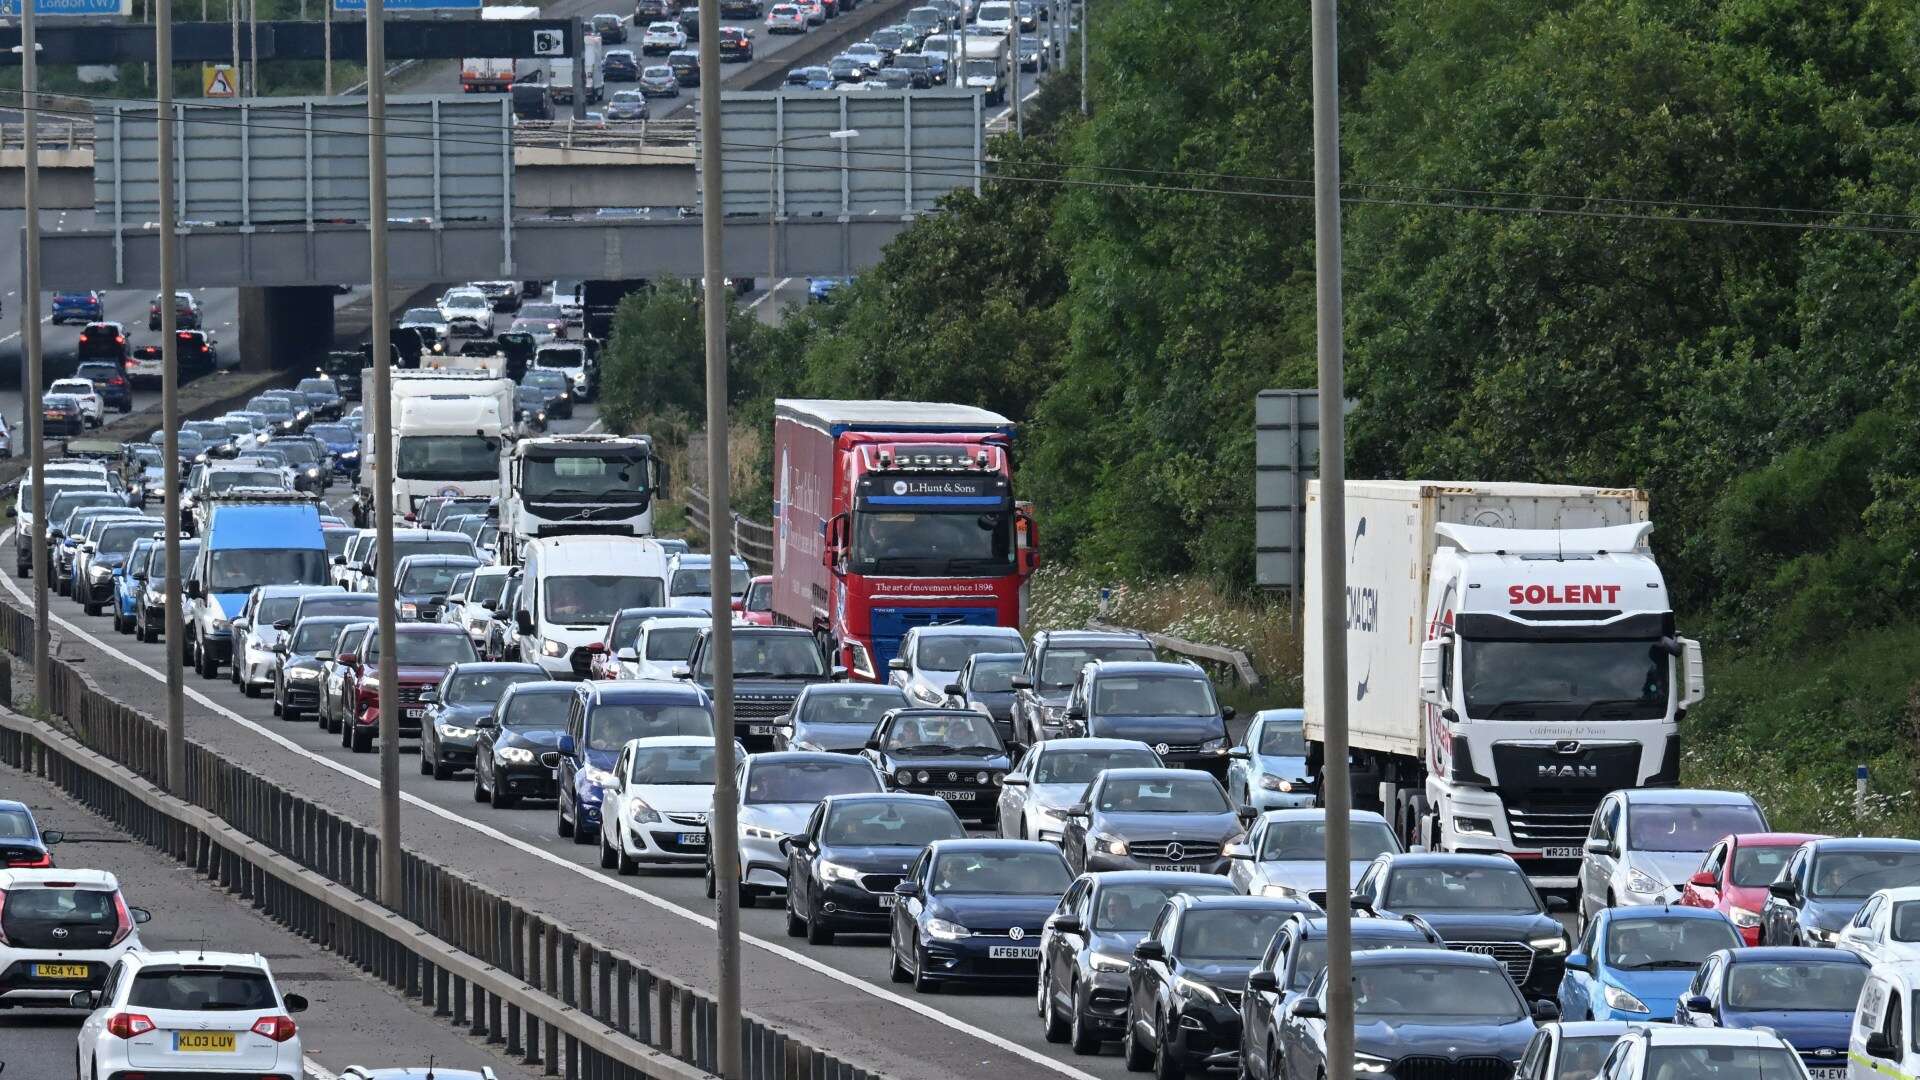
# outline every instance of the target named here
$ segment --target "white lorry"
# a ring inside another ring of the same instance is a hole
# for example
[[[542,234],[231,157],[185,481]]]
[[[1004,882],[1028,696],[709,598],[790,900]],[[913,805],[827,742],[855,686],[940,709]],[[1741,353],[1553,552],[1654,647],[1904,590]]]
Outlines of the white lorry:
[[[481,370],[412,370],[394,369],[391,374],[395,471],[393,478],[394,504],[389,511],[402,517],[412,512],[417,501],[434,495],[499,496],[501,478],[500,451],[513,422],[514,382]],[[355,516],[359,527],[371,527],[374,472],[385,464],[375,460],[372,444],[373,425],[367,424],[361,438],[361,466]],[[373,371],[363,370],[363,386],[372,387]]]
[[[967,89],[981,91],[987,105],[1003,104],[1008,98],[1008,41],[1005,37],[993,36],[965,35],[960,38],[960,45],[965,54],[960,73],[964,81],[960,84]]]
[[[1356,805],[1379,807],[1406,842],[1446,851],[1508,853],[1545,889],[1572,889],[1593,812],[1610,790],[1678,783],[1678,720],[1705,692],[1699,643],[1678,636],[1663,576],[1649,549],[1648,499],[1639,490],[1509,483],[1351,481],[1345,486],[1346,596],[1332,599],[1345,607],[1350,767]],[[1317,482],[1308,487],[1304,728],[1316,776],[1324,762],[1325,706],[1318,673],[1322,657],[1319,521],[1322,496]]]
[[[516,61],[511,58],[475,58],[462,59],[460,80],[463,92],[507,92],[516,80]],[[542,18],[542,12],[538,7],[522,6],[494,6],[481,8],[481,18],[485,21],[528,21]]]
[[[650,437],[576,434],[525,438],[514,443],[502,460],[500,520],[502,561],[518,562],[528,543],[543,537],[577,535],[652,537],[653,498],[660,493],[661,462],[654,456]]]
[[[574,58],[558,57],[544,61],[544,77],[555,103],[572,104],[574,94],[573,69]],[[597,36],[586,36],[584,42],[585,65],[581,75],[587,104],[599,103],[603,96],[602,73],[602,49]]]

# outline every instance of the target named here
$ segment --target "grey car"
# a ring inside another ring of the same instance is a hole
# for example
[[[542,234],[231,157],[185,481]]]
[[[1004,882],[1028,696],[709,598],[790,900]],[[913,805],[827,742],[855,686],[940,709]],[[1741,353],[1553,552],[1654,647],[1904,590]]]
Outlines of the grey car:
[[[649,119],[649,107],[643,92],[635,90],[621,90],[614,93],[605,110],[605,116],[608,121],[640,121]]]
[[[915,707],[928,708],[940,707],[949,696],[947,688],[957,680],[962,669],[973,655],[980,653],[1024,652],[1025,642],[1016,628],[947,625],[911,628],[902,641],[898,655],[889,661],[889,683],[901,688]]]
[[[1244,817],[1231,805],[1218,781],[1208,774],[1190,769],[1106,769],[1089,785],[1085,800],[1070,809],[1061,848],[1075,873],[1143,869],[1224,874],[1228,867],[1226,847],[1245,838]]]
[[[737,835],[731,842],[737,846],[740,880],[735,882],[742,907],[749,907],[764,893],[785,893],[789,857],[779,843],[788,836],[804,833],[807,820],[820,801],[831,794],[882,793],[886,786],[872,762],[850,754],[793,751],[756,753],[746,757],[738,767]],[[710,899],[716,896],[719,886],[711,856],[717,842],[708,823],[706,890]]]
[[[1725,836],[1769,831],[1763,812],[1751,796],[1740,792],[1693,789],[1628,789],[1607,794],[1595,812],[1579,868],[1578,912],[1583,923],[1601,910],[1616,906],[1664,905],[1678,900],[1682,889],[1716,843]]]

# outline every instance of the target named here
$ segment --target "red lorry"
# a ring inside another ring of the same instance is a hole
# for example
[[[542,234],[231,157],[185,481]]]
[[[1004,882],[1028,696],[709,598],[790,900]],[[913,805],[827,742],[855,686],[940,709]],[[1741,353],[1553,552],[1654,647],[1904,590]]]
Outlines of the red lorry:
[[[1037,564],[1037,540],[1030,508],[1015,502],[1010,448],[1015,424],[1000,415],[974,407],[942,403],[781,399],[775,402],[773,613],[782,623],[814,629],[855,679],[879,681],[908,628],[939,624],[1020,626],[1025,582]]]

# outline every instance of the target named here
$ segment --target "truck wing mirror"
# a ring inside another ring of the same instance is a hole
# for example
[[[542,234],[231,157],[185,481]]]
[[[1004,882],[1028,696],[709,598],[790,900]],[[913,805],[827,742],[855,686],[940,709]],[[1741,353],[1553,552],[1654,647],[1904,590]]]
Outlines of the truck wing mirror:
[[[1445,653],[1445,642],[1439,639],[1432,639],[1421,642],[1419,661],[1419,698],[1428,705],[1443,706],[1447,704],[1442,691],[1442,675]]]

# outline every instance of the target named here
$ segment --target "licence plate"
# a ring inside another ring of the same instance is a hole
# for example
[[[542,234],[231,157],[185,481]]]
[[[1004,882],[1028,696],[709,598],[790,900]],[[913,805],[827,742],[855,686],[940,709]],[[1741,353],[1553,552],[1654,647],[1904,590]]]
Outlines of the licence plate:
[[[410,707],[405,710],[405,718],[409,720],[419,720],[423,718],[426,711],[424,707]]]
[[[35,977],[61,979],[85,979],[89,977],[89,966],[85,964],[72,964],[41,963],[33,965]]]
[[[880,909],[890,909],[894,907],[898,898],[897,895],[891,893],[877,894],[875,898]]]
[[[1203,872],[1204,868],[1197,864],[1152,864],[1151,869],[1158,871],[1173,871],[1199,873]]]
[[[748,731],[750,735],[761,736],[770,736],[774,734],[774,725],[768,724],[753,724],[749,726]]]
[[[1550,859],[1576,859],[1581,858],[1583,853],[1581,849],[1576,847],[1550,847],[1542,849],[1542,857]]]
[[[705,846],[707,842],[707,834],[703,832],[683,832],[679,834],[679,843],[683,845],[696,846]]]
[[[994,959],[1039,959],[1039,948],[1035,946],[1002,946],[996,945],[989,947],[989,958]]]
[[[1846,1080],[1848,1069],[1841,1067],[1813,1067],[1808,1070],[1814,1080]]]
[[[941,790],[936,792],[937,796],[948,801],[973,801],[977,793],[972,791],[954,790]]]
[[[234,1052],[237,1048],[236,1032],[181,1031],[174,1034],[175,1050],[182,1052]]]

